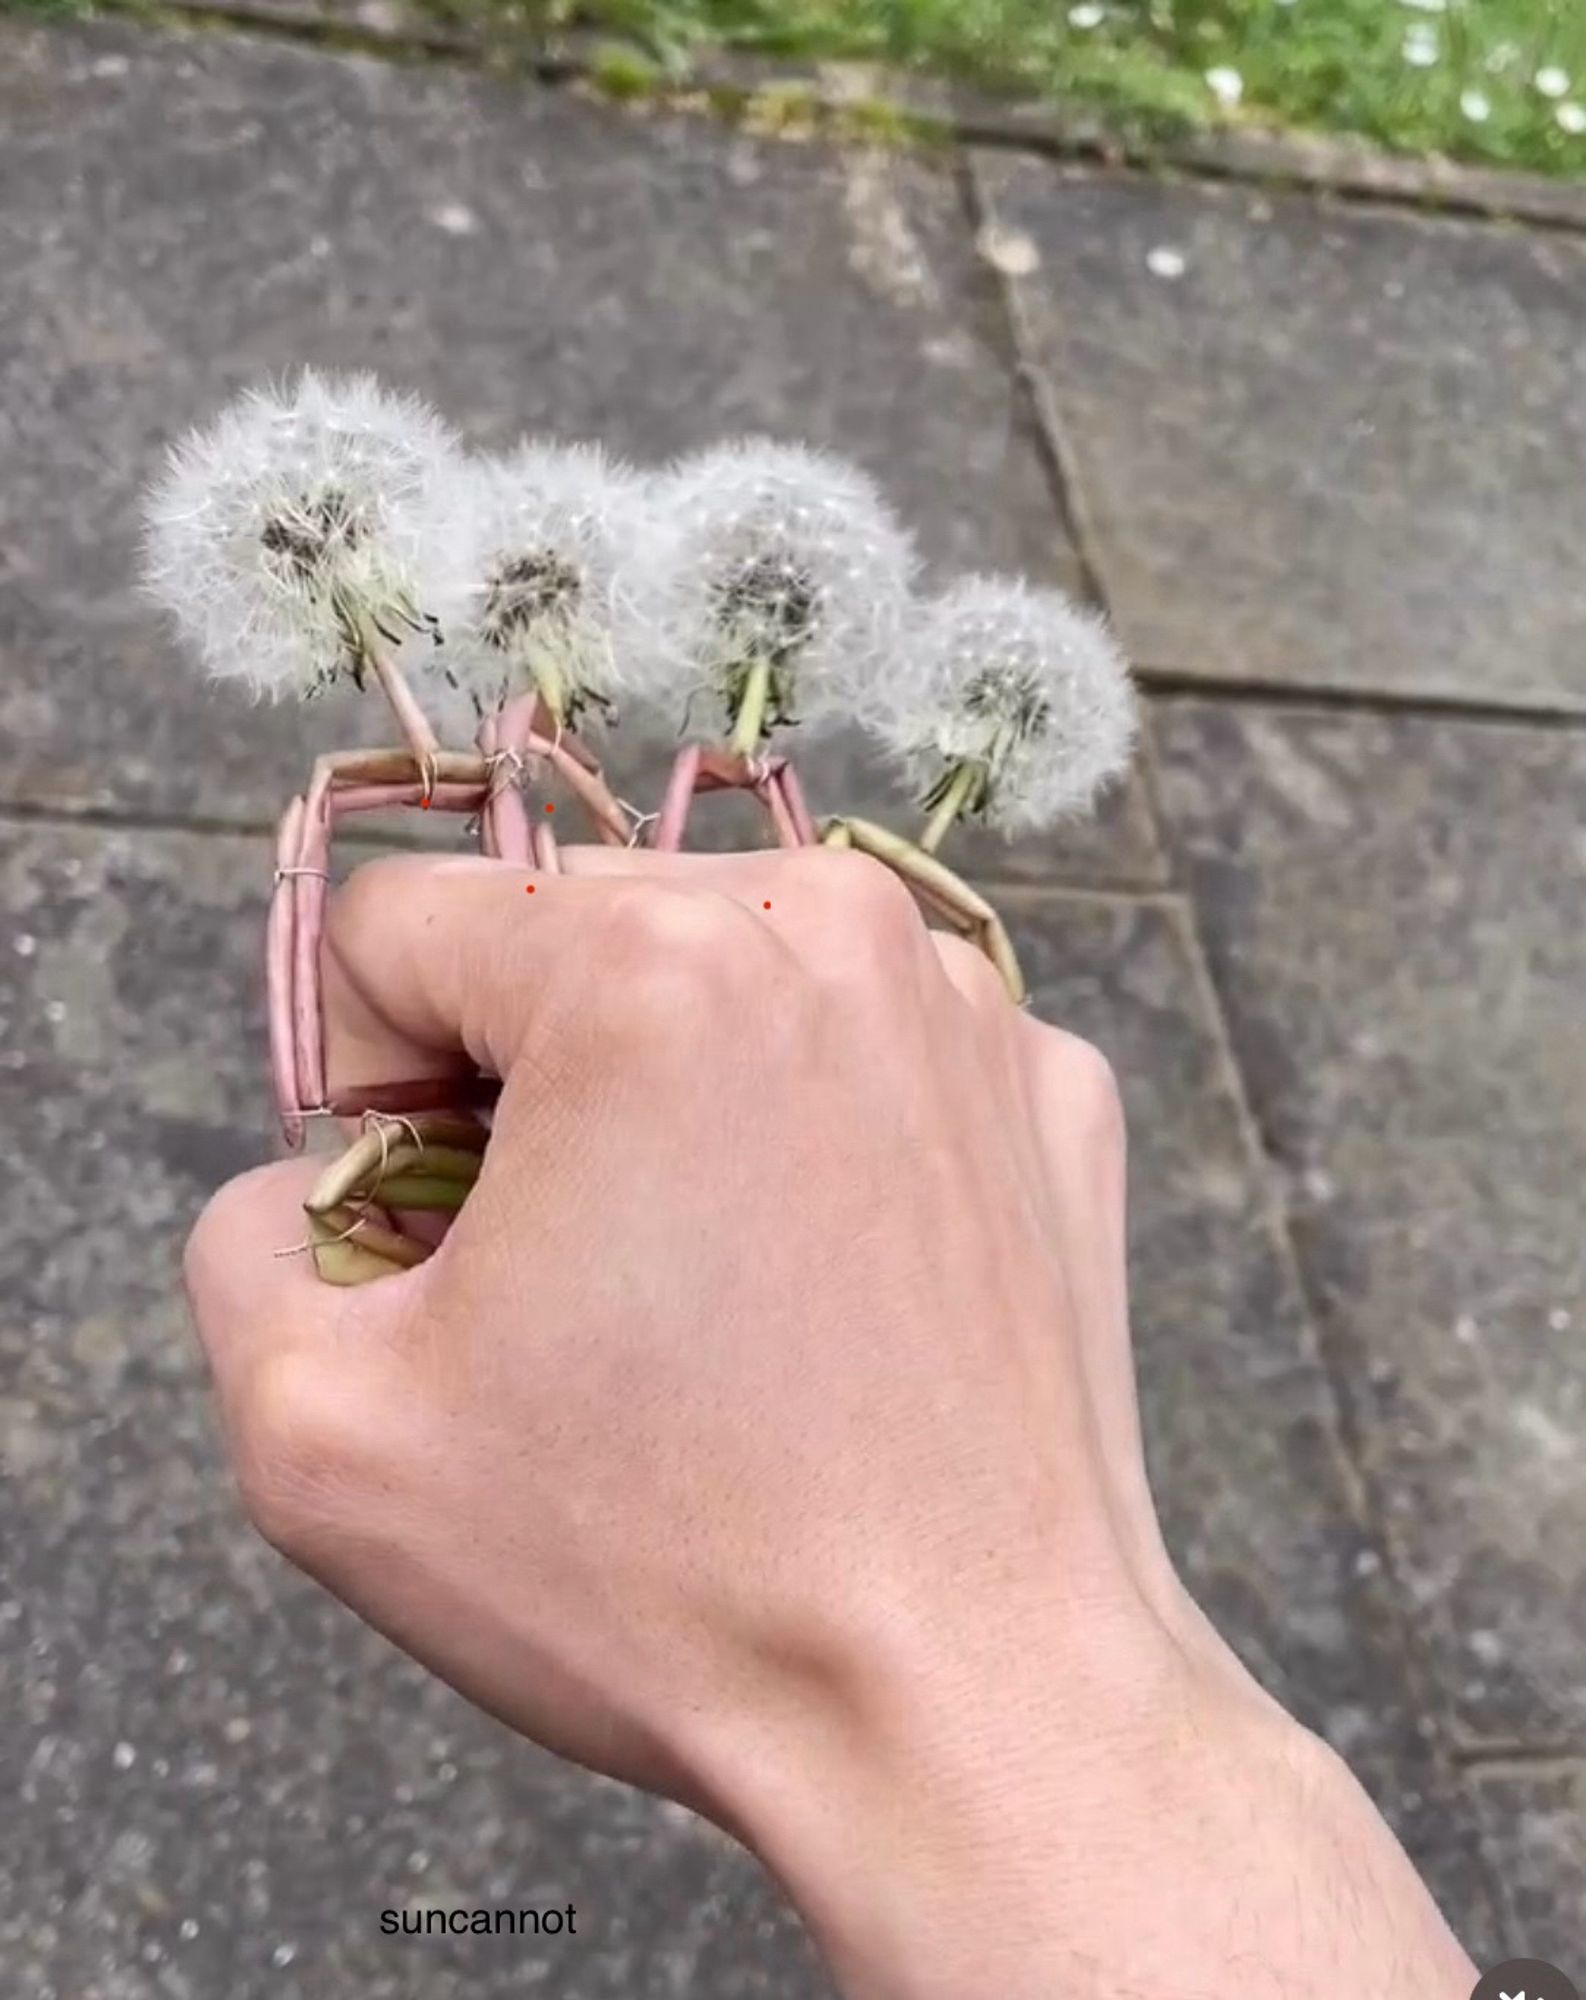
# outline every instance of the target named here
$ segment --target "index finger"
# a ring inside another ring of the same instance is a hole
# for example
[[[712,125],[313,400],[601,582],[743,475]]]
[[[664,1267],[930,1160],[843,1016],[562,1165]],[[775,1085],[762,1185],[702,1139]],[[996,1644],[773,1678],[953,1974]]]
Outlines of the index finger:
[[[646,912],[634,931],[683,942],[733,909],[746,937],[756,931],[747,895],[724,896],[725,857],[675,857],[636,852],[597,873],[536,873],[513,863],[477,857],[390,856],[362,865],[332,897],[327,914],[323,958],[324,1005],[329,1063],[335,1094],[398,1076],[415,1079],[460,1076],[471,1067],[504,1078],[537,1007],[553,989],[564,1001],[598,939],[642,898]],[[691,865],[715,859],[716,869]]]

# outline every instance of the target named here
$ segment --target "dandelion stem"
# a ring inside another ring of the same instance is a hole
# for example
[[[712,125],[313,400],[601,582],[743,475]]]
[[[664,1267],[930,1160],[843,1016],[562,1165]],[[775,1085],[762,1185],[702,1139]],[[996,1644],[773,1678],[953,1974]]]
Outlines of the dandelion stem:
[[[772,666],[768,658],[756,658],[749,663],[739,698],[733,730],[728,745],[734,754],[749,758],[755,753],[764,732],[771,694]]]
[[[552,647],[544,644],[532,644],[527,651],[527,658],[534,687],[557,730],[561,729],[570,722],[571,692],[568,678]]]
[[[415,1173],[392,1174],[382,1177],[377,1186],[374,1198],[384,1207],[390,1209],[458,1213],[463,1206],[471,1185],[442,1175]]]
[[[366,628],[359,634],[363,660],[374,674],[394,714],[406,742],[422,770],[430,768],[441,746],[434,730],[403,675],[374,633]]]
[[[823,844],[854,848],[892,867],[930,908],[977,943],[1001,973],[1011,1001],[1022,1006],[1028,993],[1007,932],[992,906],[941,861],[901,835],[864,819],[846,817],[828,822],[822,832]]]
[[[361,1282],[363,1277],[385,1276],[385,1269],[413,1268],[426,1259],[425,1249],[356,1206],[340,1206],[321,1213],[307,1213],[308,1234],[321,1275],[341,1284]],[[336,1252],[350,1252],[354,1244],[363,1254],[362,1258],[338,1257]],[[339,1275],[332,1275],[337,1265],[353,1266]],[[331,1270],[327,1268],[326,1252],[330,1253]],[[376,1260],[372,1266],[365,1260]]]
[[[977,762],[967,760],[957,764],[947,779],[924,827],[917,838],[917,846],[927,853],[935,853],[961,813],[972,809],[983,791],[986,775],[984,767]]]

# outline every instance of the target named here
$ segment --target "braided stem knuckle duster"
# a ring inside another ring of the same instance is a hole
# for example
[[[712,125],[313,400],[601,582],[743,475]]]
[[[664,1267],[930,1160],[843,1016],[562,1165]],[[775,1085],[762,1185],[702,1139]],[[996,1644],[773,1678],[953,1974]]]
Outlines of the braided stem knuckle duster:
[[[1012,837],[1085,813],[1132,754],[1136,709],[1126,666],[1101,621],[1056,593],[1013,579],[971,576],[922,594],[912,541],[873,482],[853,464],[801,445],[742,438],[648,472],[621,465],[596,444],[528,441],[500,457],[469,455],[432,410],[364,375],[336,379],[305,371],[289,384],[252,390],[176,446],[145,502],[144,583],[205,673],[269,697],[326,701],[344,690],[379,690],[400,742],[323,755],[279,823],[266,951],[273,1082],[287,1143],[301,1146],[309,1120],[361,1116],[364,1134],[328,1167],[307,1203],[307,1250],[326,1281],[352,1285],[407,1269],[429,1255],[478,1176],[496,1083],[400,1079],[333,1094],[327,1089],[319,959],[335,823],[346,814],[397,808],[463,814],[482,851],[544,873],[560,866],[549,821],[529,814],[530,789],[554,780],[601,842],[681,848],[696,797],[717,789],[747,790],[760,802],[771,843],[857,846],[900,873],[930,915],[979,942],[1020,1001],[1024,983],[1001,919],[939,854],[957,823],[977,819]],[[784,741],[858,723],[891,756],[921,814],[913,836],[848,815],[815,824]],[[631,703],[663,713],[681,744],[657,808],[636,809],[612,793],[590,745]]]

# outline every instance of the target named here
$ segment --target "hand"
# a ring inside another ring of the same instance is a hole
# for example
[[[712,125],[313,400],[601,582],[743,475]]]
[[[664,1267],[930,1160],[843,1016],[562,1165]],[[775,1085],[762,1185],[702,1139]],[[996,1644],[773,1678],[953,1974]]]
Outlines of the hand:
[[[1125,1293],[1123,1128],[1112,1078],[1096,1050],[1016,1011],[972,947],[926,930],[902,886],[862,857],[818,851],[717,857],[572,852],[570,875],[532,878],[504,862],[402,858],[363,867],[331,904],[326,1016],[334,1084],[485,1068],[504,1082],[482,1177],[438,1254],[421,1268],[351,1292],[321,1286],[308,1261],[271,1254],[301,1236],[305,1163],[265,1168],[222,1191],[193,1232],[187,1274],[248,1507],[268,1537],[404,1648],[526,1734],[583,1763],[689,1802],[741,1836],[781,1875],[856,1996],[1186,1995],[1221,1990],[1235,1965],[1245,2000],[1383,1989],[1394,1951],[1423,2000],[1466,2000],[1470,1970],[1384,1828],[1338,1766],[1258,1691],[1188,1599],[1166,1558],[1147,1487],[1134,1402]]]

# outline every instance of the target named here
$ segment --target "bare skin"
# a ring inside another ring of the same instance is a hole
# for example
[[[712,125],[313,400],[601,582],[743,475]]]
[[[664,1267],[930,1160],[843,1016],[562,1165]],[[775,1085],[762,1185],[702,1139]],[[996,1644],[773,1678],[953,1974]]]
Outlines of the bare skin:
[[[1189,1599],[1165,1554],[1144,1472],[1130,1357],[1124,1260],[1124,1136],[1114,1081],[1095,1049],[1010,1007],[999,975],[971,944],[927,931],[899,882],[861,854],[816,850],[724,857],[569,852],[573,874],[535,878],[503,861],[402,858],[362,868],[330,906],[326,990],[333,1085],[483,1065],[505,1081],[483,1176],[438,1255],[416,1270],[345,1292],[271,1252],[299,1238],[311,1162],[267,1167],[224,1188],[194,1229],[187,1276],[247,1505],[265,1535],[398,1644],[526,1735],[579,1762],[687,1802],[743,1839],[785,1884],[852,2000],[1335,2000],[1342,1991],[1467,2000],[1476,1974],[1388,1830],[1342,1765],[1261,1693]]]

